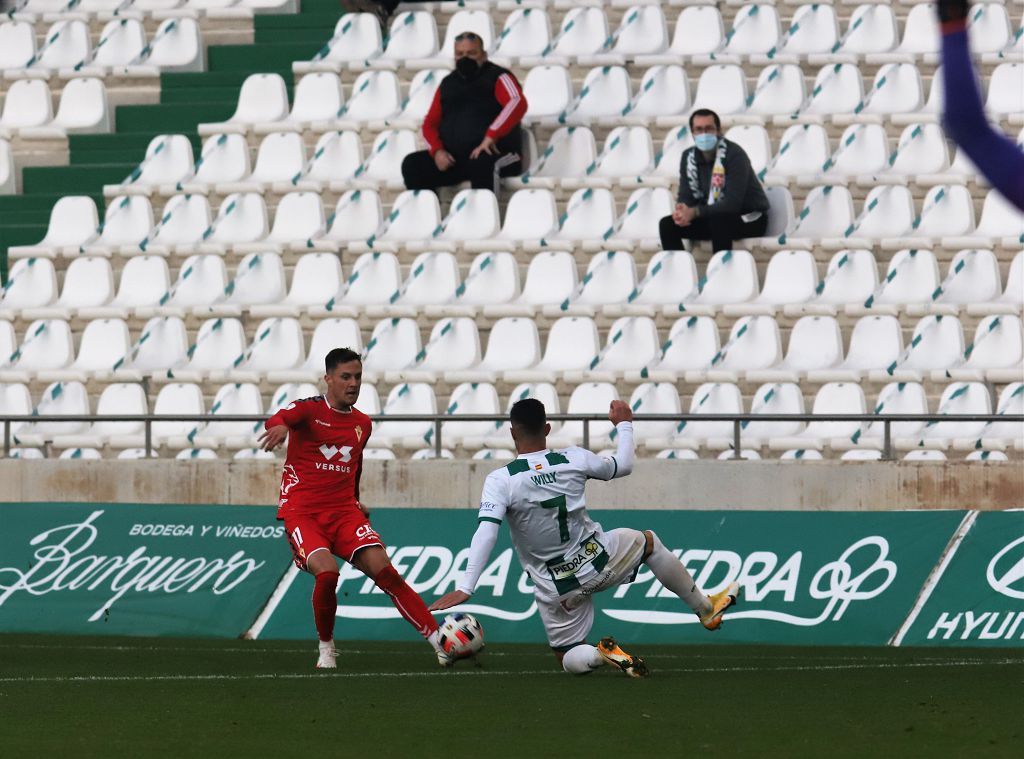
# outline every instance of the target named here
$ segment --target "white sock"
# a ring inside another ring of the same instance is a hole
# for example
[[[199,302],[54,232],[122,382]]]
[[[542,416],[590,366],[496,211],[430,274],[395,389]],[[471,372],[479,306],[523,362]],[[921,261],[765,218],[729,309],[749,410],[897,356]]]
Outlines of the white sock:
[[[335,648],[335,644],[332,638],[330,641],[319,641],[319,650],[330,650]]]
[[[564,654],[562,661],[563,670],[571,674],[583,675],[604,666],[605,662],[595,646],[587,644],[582,644],[572,648]]]
[[[682,562],[663,545],[657,535],[651,530],[653,541],[653,550],[646,563],[662,585],[681,598],[693,611],[699,615],[705,614],[711,610],[711,603],[707,596],[697,587],[692,577]]]
[[[427,641],[431,646],[435,652],[443,653],[443,649],[442,649],[438,639],[439,635],[439,630],[435,630],[427,637]]]

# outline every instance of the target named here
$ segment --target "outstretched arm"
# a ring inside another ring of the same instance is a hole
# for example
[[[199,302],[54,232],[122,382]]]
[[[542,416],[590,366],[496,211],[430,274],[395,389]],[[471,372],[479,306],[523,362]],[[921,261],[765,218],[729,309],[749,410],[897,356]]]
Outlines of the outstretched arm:
[[[968,0],[940,0],[937,7],[941,22],[943,78],[945,96],[943,120],[947,133],[966,153],[992,185],[1017,207],[1024,210],[1024,153],[1005,135],[993,128],[986,118],[974,68],[970,58],[967,28]]]
[[[470,545],[470,553],[466,569],[455,590],[441,597],[428,607],[432,611],[445,609],[466,602],[475,590],[480,577],[490,558],[491,553],[496,543],[500,524],[492,521],[485,520],[480,522]]]
[[[471,542],[467,566],[455,590],[441,597],[428,607],[432,611],[444,609],[465,602],[473,593],[493,550],[501,523],[504,518],[509,502],[509,486],[505,468],[492,472],[485,481],[480,502],[478,527]]]
[[[617,444],[616,453],[611,457],[599,456],[588,451],[584,463],[587,476],[595,479],[608,480],[629,475],[632,471],[635,457],[632,421],[632,409],[623,401],[617,400],[610,403],[609,420],[615,425]]]
[[[301,404],[294,402],[280,409],[265,422],[265,431],[258,439],[259,446],[262,450],[271,451],[278,447],[287,437],[289,430],[301,426],[305,421],[308,414],[308,404]]]

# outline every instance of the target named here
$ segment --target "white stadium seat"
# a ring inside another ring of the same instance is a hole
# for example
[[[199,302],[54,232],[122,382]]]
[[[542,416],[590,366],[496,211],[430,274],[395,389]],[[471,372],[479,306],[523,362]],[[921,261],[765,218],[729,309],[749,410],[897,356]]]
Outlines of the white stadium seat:
[[[363,363],[367,372],[373,374],[381,374],[385,372],[398,372],[411,368],[415,363],[422,347],[418,325],[413,318],[393,318],[380,321],[375,326],[363,354]]]
[[[0,70],[5,70],[19,68],[28,62],[35,55],[35,32],[32,24],[28,22],[19,20],[11,20],[0,24]]]
[[[550,23],[548,13],[541,7],[517,7],[507,16],[502,30],[488,56],[503,66],[515,59],[526,57],[537,57],[541,55],[550,42]]]
[[[753,90],[747,98],[745,113],[764,117],[788,115],[798,110],[805,99],[804,81],[801,69],[796,64],[774,64],[762,69]]]
[[[153,213],[151,204],[147,196],[125,195],[112,198],[108,203],[102,227],[97,229],[95,234],[81,246],[85,253],[107,255],[124,247],[130,250],[136,249],[140,241],[146,238],[153,227]]]
[[[191,445],[215,447],[222,445],[231,449],[249,448],[256,444],[258,435],[264,426],[259,422],[221,421],[212,421],[194,426],[193,431],[188,434]],[[217,392],[210,408],[210,415],[249,415],[262,416],[263,406],[258,386],[250,383],[235,383],[223,385]]]
[[[517,298],[520,292],[518,263],[510,252],[482,252],[474,258],[465,277],[456,291],[453,306],[484,306],[506,304]]]
[[[571,393],[565,413],[570,414],[587,414],[606,415],[611,401],[619,399],[615,386],[609,383],[587,382],[577,386]],[[551,446],[555,448],[586,444],[590,448],[601,448],[610,444],[611,440],[609,434],[614,429],[607,419],[589,422],[588,439],[584,441],[584,423],[580,421],[566,421],[557,433],[553,433],[549,438]]]
[[[524,119],[527,123],[542,120],[555,119],[568,108],[573,99],[573,86],[566,66],[552,64],[550,65],[538,65],[530,68],[522,84],[524,95],[528,103],[528,111]]]
[[[445,413],[454,416],[466,414],[501,414],[498,395],[493,384],[464,382],[456,386],[452,392]],[[466,437],[479,438],[489,435],[494,426],[493,422],[485,421],[481,422],[446,422],[442,423],[441,436],[443,444],[450,446],[462,444]]]
[[[133,383],[113,383],[104,388],[97,402],[95,412],[96,416],[131,415],[143,415],[148,413],[148,405],[145,393],[141,384]],[[102,448],[115,436],[129,436],[142,434],[144,430],[143,422],[113,422],[98,420],[77,434],[65,434],[54,437],[54,444],[58,447],[74,447],[78,446]]]
[[[780,33],[778,15],[774,5],[753,3],[743,6],[736,12],[731,29],[726,37],[726,43],[721,53],[748,56],[756,54],[764,54],[777,45]]]
[[[195,175],[180,185],[187,192],[208,192],[210,187],[216,184],[239,181],[250,175],[250,161],[249,152],[244,135],[218,132],[210,136],[203,144],[200,159],[196,161]]]
[[[341,82],[337,74],[330,72],[320,72],[306,74],[296,85],[291,110],[287,119],[279,125],[272,128],[285,128],[300,129],[316,122],[334,118],[341,107],[344,99]]]
[[[369,252],[363,254],[356,259],[347,282],[347,288],[338,303],[348,306],[387,303],[392,295],[399,290],[402,282],[398,261],[394,253],[386,252]]]
[[[807,376],[811,382],[829,382],[836,381],[857,382],[869,372],[884,370],[897,360],[903,350],[902,332],[897,317],[889,315],[882,316],[864,316],[856,322],[851,333],[845,359],[835,367],[808,371]]]
[[[20,80],[12,83],[5,94],[3,111],[0,115],[0,128],[7,130],[16,130],[28,127],[41,127],[50,123],[53,118],[53,114],[50,93],[44,80]]]
[[[706,67],[700,75],[693,104],[695,108],[706,108],[716,111],[721,117],[741,113],[746,109],[747,94],[746,81],[742,68],[735,64],[716,64]]]
[[[688,371],[702,371],[710,364],[719,349],[719,336],[717,326],[710,316],[683,316],[675,322],[669,331],[668,338],[662,345],[660,351],[660,358],[649,367],[636,374],[628,373],[626,378],[633,382],[648,378],[660,382],[675,382]]]
[[[468,369],[450,374],[456,380],[464,379],[493,382],[504,372],[530,369],[541,359],[540,343],[536,324],[532,319],[521,317],[506,317],[497,319],[490,330],[486,350],[481,361]],[[508,349],[514,344],[515,350]]]
[[[337,128],[353,128],[364,123],[388,119],[398,114],[401,110],[401,94],[397,76],[391,71],[370,70],[362,72],[353,83],[348,99],[337,114],[335,119],[326,123],[335,124]]]
[[[814,54],[828,54],[839,39],[839,29],[835,11],[832,5],[812,3],[799,5],[793,12],[791,20],[774,51],[769,50],[768,55],[781,58],[804,57]],[[755,62],[760,60],[754,56]]]
[[[289,112],[288,96],[283,78],[277,74],[252,74],[246,78],[240,89],[236,109],[233,115],[225,122],[199,124],[198,129],[200,135],[210,135],[224,133],[234,133],[243,134],[257,124],[277,122],[285,119]]]
[[[58,129],[67,134],[78,133],[100,133],[112,131],[112,120],[105,86],[102,79],[94,78],[75,78],[66,83],[61,93],[61,97],[57,112],[50,126]]]
[[[994,70],[989,81],[988,97],[986,101],[986,111],[1004,118],[1020,119],[1020,115],[1024,108],[1024,63],[1001,63]],[[1018,119],[1015,123],[1021,123]]]
[[[299,257],[293,269],[290,287],[286,296],[277,302],[250,306],[249,310],[255,316],[282,316],[299,317],[304,309],[315,306],[322,307],[338,293],[342,283],[342,271],[338,256],[327,253],[308,253]]]
[[[339,248],[355,241],[365,242],[379,227],[383,220],[380,198],[375,190],[358,189],[346,191],[339,199],[334,210],[327,221],[328,230],[323,237],[315,241],[318,246],[323,245]]]
[[[266,374],[270,382],[299,383],[306,383],[301,386],[308,388],[308,383],[320,379],[325,372],[324,360],[328,352],[337,347],[346,347],[362,354],[363,348],[361,334],[357,323],[352,318],[327,318],[318,320],[313,332],[305,360],[300,366],[287,370],[272,370]],[[364,382],[363,390],[373,387]],[[315,388],[308,395],[316,395]],[[300,395],[294,397],[306,397]]]
[[[96,309],[103,311],[105,306],[114,298],[114,281],[110,263],[107,259],[98,257],[83,257],[71,260],[65,273],[60,298],[53,304],[54,312],[50,315],[61,318],[70,318],[73,313],[90,318],[106,314],[90,313]],[[31,318],[33,313],[22,310],[22,318]]]
[[[654,320],[645,316],[630,316],[620,318],[614,321],[608,331],[605,345],[599,353],[595,355],[584,375],[594,377],[601,376],[611,381],[629,372],[638,372],[653,361],[660,353],[658,335]],[[572,382],[573,375],[569,372],[565,377]]]
[[[799,433],[795,435],[774,437],[769,442],[769,447],[774,450],[786,450],[790,448],[821,449],[834,438],[851,438],[860,426],[857,422],[823,421],[812,421]],[[822,386],[815,396],[812,413],[816,415],[839,414],[866,414],[866,403],[862,387],[855,383],[831,382]]]
[[[225,318],[221,317],[208,319],[201,324],[193,344],[189,349],[189,360],[182,366],[172,367],[168,372],[168,377],[178,381],[199,382],[206,380],[223,380],[233,367],[235,359],[243,355],[247,342],[241,321],[235,318]]]
[[[143,60],[143,65],[156,67],[161,71],[188,71],[192,72],[201,71],[205,68],[205,58],[204,47],[199,26],[195,19],[184,17],[177,17],[163,20],[150,40],[150,52]]]
[[[203,234],[202,250],[221,253],[239,243],[252,243],[265,238],[268,232],[266,207],[262,196],[254,192],[234,192],[224,198],[210,226]]]
[[[127,325],[123,319],[95,319],[86,324],[79,341],[79,350],[76,360],[65,368],[39,370],[37,374],[38,379],[45,381],[57,380],[86,382],[93,377],[104,377],[110,374],[117,362],[128,353],[131,343]]]
[[[676,21],[670,52],[678,55],[691,56],[711,53],[719,48],[725,37],[724,25],[719,9],[711,4],[683,8]]]
[[[390,392],[383,406],[382,413],[377,416],[372,438],[375,445],[388,447],[399,446],[406,448],[415,448],[431,442],[434,432],[434,425],[428,421],[386,421],[387,414],[438,414],[437,403],[432,385],[424,383],[402,383],[394,386]]]
[[[52,262],[44,258],[28,258],[16,261],[10,270],[8,280],[0,291],[0,316],[12,320],[20,310],[49,306],[58,298],[58,291],[56,273]]]
[[[434,56],[438,51],[438,38],[436,22],[432,13],[425,11],[411,11],[396,15],[391,23],[384,52],[381,58],[381,62],[399,65],[406,59],[425,59]]]
[[[860,57],[875,53],[885,53],[894,49],[899,42],[896,18],[892,6],[888,3],[864,3],[857,6],[849,18],[845,31],[839,41],[837,53],[846,56]]]
[[[662,123],[669,120],[685,122],[689,116],[690,100],[689,83],[685,72],[679,64],[656,64],[646,68],[626,112],[614,118],[619,122],[635,119],[647,120],[653,118]]]
[[[151,376],[166,376],[167,371],[173,367],[183,365],[187,361],[188,340],[184,322],[181,318],[174,316],[155,316],[147,321],[137,339],[127,354],[116,362],[113,367],[113,378],[124,381],[139,380]]]
[[[162,185],[175,185],[189,177],[195,169],[191,142],[185,135],[175,134],[155,136],[148,145],[142,162],[120,185],[111,187],[111,192],[106,194],[115,195],[138,188],[146,193]]]
[[[267,134],[260,143],[252,173],[241,182],[218,183],[217,191],[226,194],[234,192],[260,192],[265,188],[276,182],[286,182],[302,172],[305,164],[305,151],[300,134],[288,132]]]
[[[918,382],[928,377],[931,372],[947,370],[957,364],[964,352],[964,342],[961,322],[954,315],[926,315],[915,326],[911,341],[897,360],[882,372],[874,372],[871,378],[875,381],[884,380],[885,374],[898,380]]]
[[[377,19],[370,13],[346,13],[338,19],[331,37],[310,63],[300,62],[293,64],[293,68],[297,73],[320,66],[325,66],[336,71],[342,70],[348,63],[369,60],[379,56],[383,51],[380,25]]]
[[[429,305],[440,305],[453,299],[460,283],[458,262],[451,252],[433,251],[420,254],[412,262],[408,276],[394,298],[393,303],[399,306],[409,306],[417,308]]]
[[[964,381],[1012,382],[1024,377],[1024,334],[1019,316],[1007,314],[987,316],[980,321],[975,331],[974,336],[961,357],[950,367],[930,373],[933,381],[944,381],[948,378]]]
[[[798,385],[794,383],[769,383],[762,385],[756,390],[752,399],[750,413],[766,415],[773,414],[805,414],[804,399]],[[746,446],[760,447],[771,438],[797,435],[804,427],[804,422],[774,422],[752,421],[742,423],[741,443]]]
[[[677,424],[671,443],[672,447],[696,449],[703,446],[717,451],[729,448],[733,438],[733,423],[725,421],[685,421]],[[698,386],[692,398],[688,414],[739,414],[744,413],[742,398],[738,386],[730,383],[707,382]]]
[[[157,255],[168,255],[172,252],[187,252],[203,242],[203,235],[210,228],[211,212],[207,197],[199,194],[179,194],[171,197],[164,206],[163,211],[153,230],[144,238],[137,243],[141,251]]]
[[[91,413],[88,395],[84,384],[80,382],[54,382],[44,389],[37,404],[32,409],[33,416],[45,417],[53,415],[87,415]],[[88,422],[59,422],[42,420],[37,422],[30,422],[20,429],[15,438],[15,442],[21,445],[40,446],[60,435],[80,433],[88,428]]]
[[[4,363],[0,364],[0,382],[24,382],[30,380],[38,371],[61,369],[67,367],[74,357],[71,331],[67,321],[54,319],[35,320],[27,326],[23,334],[23,338],[16,350],[3,357]]]
[[[577,272],[575,263],[571,254],[564,251],[542,251],[531,258],[521,293],[514,303],[518,305],[533,306],[558,305],[570,298],[574,292],[577,284]]]

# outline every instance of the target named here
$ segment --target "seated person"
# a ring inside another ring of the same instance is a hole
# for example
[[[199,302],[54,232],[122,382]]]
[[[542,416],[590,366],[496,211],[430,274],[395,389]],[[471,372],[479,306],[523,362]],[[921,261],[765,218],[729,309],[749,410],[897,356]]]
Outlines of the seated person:
[[[522,135],[520,123],[527,109],[527,102],[517,81],[511,72],[488,61],[482,39],[473,32],[464,32],[455,38],[455,70],[441,81],[423,125],[422,133],[430,149],[409,154],[403,161],[402,172],[407,189],[430,189],[457,184],[468,180],[473,188],[498,191],[500,177],[517,175],[522,172]]]
[[[666,250],[684,250],[683,240],[711,240],[714,251],[732,249],[734,240],[762,236],[767,229],[769,204],[763,188],[757,178],[746,153],[739,145],[722,137],[719,115],[708,109],[697,109],[690,115],[689,124],[696,145],[684,151],[681,159],[679,193],[673,214],[660,219],[661,246]]]

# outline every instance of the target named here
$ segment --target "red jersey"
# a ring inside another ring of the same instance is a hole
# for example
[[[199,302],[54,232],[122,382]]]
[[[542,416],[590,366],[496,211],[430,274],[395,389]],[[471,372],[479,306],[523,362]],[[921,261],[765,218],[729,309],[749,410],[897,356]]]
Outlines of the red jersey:
[[[289,428],[286,459],[283,471],[277,518],[282,519],[289,515],[310,514],[347,507],[358,507],[359,487],[363,450],[371,433],[372,423],[368,416],[353,408],[348,413],[332,408],[324,395],[294,401],[277,412],[264,423],[266,429],[283,424]]]

